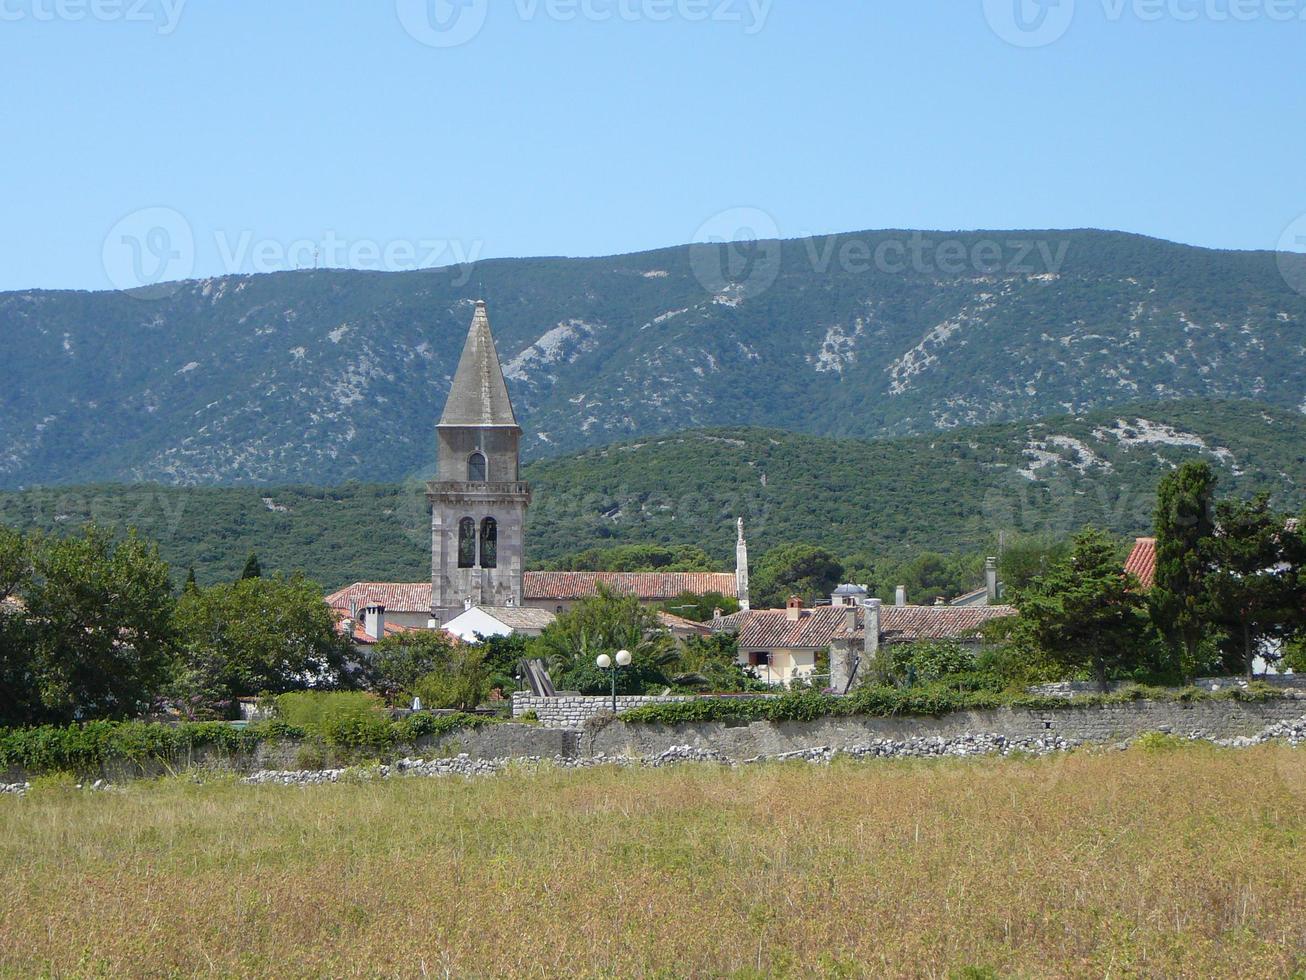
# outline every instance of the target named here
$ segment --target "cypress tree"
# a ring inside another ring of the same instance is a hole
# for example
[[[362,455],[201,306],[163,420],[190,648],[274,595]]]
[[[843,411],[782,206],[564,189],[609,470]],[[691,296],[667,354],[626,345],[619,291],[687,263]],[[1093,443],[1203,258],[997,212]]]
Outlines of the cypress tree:
[[[1208,602],[1209,544],[1214,533],[1213,496],[1217,479],[1207,462],[1188,461],[1161,480],[1159,485],[1155,518],[1156,550],[1155,584],[1149,597],[1154,622],[1173,650],[1179,654],[1181,670],[1185,680],[1191,679],[1199,667],[1199,648],[1210,629]]]

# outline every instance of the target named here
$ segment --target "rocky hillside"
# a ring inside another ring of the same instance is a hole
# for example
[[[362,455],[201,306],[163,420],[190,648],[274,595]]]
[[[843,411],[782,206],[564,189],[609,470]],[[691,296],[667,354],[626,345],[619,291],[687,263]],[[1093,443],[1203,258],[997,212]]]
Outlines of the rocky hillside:
[[[152,299],[111,293],[39,291],[0,294],[0,486],[142,480],[181,484],[391,481],[430,465],[432,433],[470,316],[472,297],[484,290],[532,458],[687,428],[749,425],[826,435],[876,438],[1149,401],[1190,398],[1253,399],[1285,409],[1306,409],[1306,297],[1288,288],[1272,254],[1209,251],[1123,234],[1086,231],[929,234],[879,232],[742,247],[683,247],[610,258],[502,260],[467,268],[391,274],[313,271],[186,282]]]
[[[726,568],[733,567],[734,517],[745,516],[755,556],[788,540],[822,544],[841,556],[909,557],[923,550],[957,553],[989,551],[1002,533],[1065,533],[1091,521],[1127,535],[1150,530],[1156,481],[1183,458],[1206,458],[1220,475],[1222,492],[1272,491],[1280,507],[1300,509],[1306,498],[1306,416],[1247,403],[1179,403],[869,442],[820,438],[776,430],[730,429],[695,431],[626,443],[534,463],[525,472],[534,485],[527,558],[534,566],[594,546],[636,541],[700,545]],[[420,482],[381,485],[349,484],[333,488],[185,488],[150,486],[77,486],[0,493],[0,523],[59,531],[91,519],[121,529],[134,525],[156,540],[181,576],[193,564],[202,582],[236,576],[250,551],[257,551],[265,569],[300,570],[330,587],[361,579],[419,580],[429,575],[429,524]]]

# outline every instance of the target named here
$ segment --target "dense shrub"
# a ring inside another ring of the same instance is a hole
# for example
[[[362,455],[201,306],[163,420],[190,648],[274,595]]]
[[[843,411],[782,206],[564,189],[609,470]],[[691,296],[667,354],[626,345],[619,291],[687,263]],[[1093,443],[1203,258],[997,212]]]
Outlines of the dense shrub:
[[[372,718],[341,707],[317,713],[304,707],[303,718],[314,719],[312,727],[299,727],[278,719],[241,728],[224,723],[186,723],[175,725],[157,723],[96,721],[80,725],[0,729],[0,770],[19,769],[31,774],[50,772],[93,772],[110,763],[129,763],[142,766],[153,763],[184,764],[192,753],[204,749],[233,754],[253,752],[262,742],[302,740],[314,758],[326,759],[319,747],[325,744],[358,752],[378,754],[422,737],[438,737],[495,722],[491,719],[467,714],[436,715],[421,713],[393,722],[381,714],[379,726]]]
[[[621,713],[620,720],[633,723],[669,724],[710,721],[809,721],[824,717],[873,716],[938,716],[957,711],[987,710],[1005,707],[1042,710],[1124,703],[1140,700],[1169,701],[1229,700],[1259,702],[1282,695],[1280,691],[1264,684],[1213,692],[1192,688],[1178,690],[1132,685],[1110,694],[1085,696],[1067,699],[1016,692],[979,689],[962,690],[943,682],[911,688],[869,687],[844,697],[805,692],[787,694],[777,697],[739,698],[706,698],[647,706]]]

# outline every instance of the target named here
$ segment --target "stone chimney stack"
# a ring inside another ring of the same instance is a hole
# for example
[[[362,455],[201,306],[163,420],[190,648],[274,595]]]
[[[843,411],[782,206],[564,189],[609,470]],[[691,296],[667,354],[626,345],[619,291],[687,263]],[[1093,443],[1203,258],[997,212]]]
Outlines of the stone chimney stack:
[[[860,683],[865,684],[871,676],[877,662],[880,644],[882,600],[875,598],[865,599],[864,614],[864,634],[861,664],[859,670]]]
[[[895,606],[900,607],[906,606],[907,603],[906,590],[905,586],[901,585],[896,587],[895,596]]]
[[[987,601],[990,606],[997,605],[999,600],[997,561],[996,557],[987,557],[985,563],[985,578]]]
[[[801,597],[797,596],[791,596],[786,607],[786,619],[790,622],[797,622],[801,617],[803,606],[803,601]]]
[[[373,604],[363,609],[363,616],[364,632],[372,639],[378,641],[384,638],[385,618],[386,606],[379,604]]]
[[[845,608],[846,622],[846,638],[836,640],[830,647],[830,689],[836,694],[843,694],[847,692],[852,678],[852,666],[854,658],[855,643],[854,634],[857,627],[858,611],[857,606],[850,606]]]

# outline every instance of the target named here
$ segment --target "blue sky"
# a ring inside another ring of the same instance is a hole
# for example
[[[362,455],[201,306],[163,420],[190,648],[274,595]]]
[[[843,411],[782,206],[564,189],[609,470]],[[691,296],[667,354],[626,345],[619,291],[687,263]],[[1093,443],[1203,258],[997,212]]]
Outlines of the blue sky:
[[[0,0],[2,238],[0,288],[108,288],[131,276],[130,248],[176,277],[313,264],[403,268],[482,257],[609,254],[691,241],[724,210],[750,208],[783,235],[887,227],[927,229],[1105,227],[1214,247],[1271,248],[1306,210],[1306,0],[459,0],[209,0]]]

